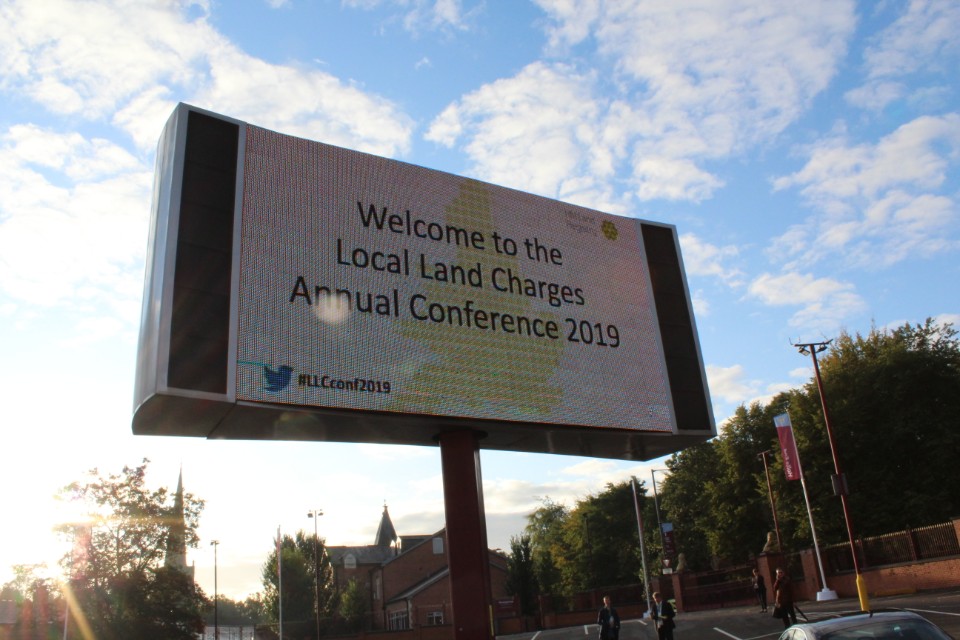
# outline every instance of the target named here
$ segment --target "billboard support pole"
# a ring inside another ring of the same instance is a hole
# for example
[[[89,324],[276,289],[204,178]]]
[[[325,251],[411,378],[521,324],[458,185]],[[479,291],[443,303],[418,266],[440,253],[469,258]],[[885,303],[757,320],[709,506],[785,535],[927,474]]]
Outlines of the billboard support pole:
[[[448,562],[453,616],[454,638],[458,640],[489,640],[493,638],[490,616],[491,588],[489,551],[487,541],[479,451],[480,433],[470,430],[443,431],[437,438],[440,444],[444,494]]]

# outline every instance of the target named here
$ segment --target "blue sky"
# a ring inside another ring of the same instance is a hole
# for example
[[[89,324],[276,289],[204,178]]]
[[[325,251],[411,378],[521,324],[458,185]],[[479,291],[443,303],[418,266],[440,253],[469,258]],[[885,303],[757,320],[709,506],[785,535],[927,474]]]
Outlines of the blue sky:
[[[430,533],[443,526],[439,452],[432,448],[313,443],[208,441],[131,436],[132,391],[155,149],[162,125],[180,101],[278,131],[402,160],[614,213],[674,224],[678,228],[717,422],[738,407],[808,381],[810,364],[789,345],[932,318],[959,324],[960,214],[960,3],[944,1],[593,1],[345,0],[235,2],[3,0],[0,4],[0,367],[2,511],[8,524],[0,534],[0,582],[14,563],[52,562],[65,549],[49,530],[71,514],[51,499],[56,490],[95,466],[108,473],[149,457],[152,483],[174,486],[181,465],[187,489],[207,500],[199,549],[189,551],[202,586],[212,593],[212,539],[219,539],[219,591],[236,598],[259,588],[259,570],[278,524],[287,532],[313,528],[307,510],[324,509],[319,531],[331,545],[371,543],[385,501],[400,534]],[[634,474],[646,480],[660,464],[487,451],[482,458],[490,546],[506,548],[545,495],[568,504]]]

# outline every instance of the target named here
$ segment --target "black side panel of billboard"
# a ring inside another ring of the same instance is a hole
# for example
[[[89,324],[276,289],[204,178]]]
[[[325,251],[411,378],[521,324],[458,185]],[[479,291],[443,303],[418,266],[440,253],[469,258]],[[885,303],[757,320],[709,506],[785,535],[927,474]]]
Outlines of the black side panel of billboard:
[[[670,228],[642,223],[642,231],[648,262],[670,386],[677,419],[678,432],[712,430],[712,419],[707,403],[696,338],[673,232]]]
[[[189,115],[185,147],[183,183],[177,240],[168,376],[169,387],[222,394],[227,392],[232,251],[239,128],[236,124],[191,111]]]

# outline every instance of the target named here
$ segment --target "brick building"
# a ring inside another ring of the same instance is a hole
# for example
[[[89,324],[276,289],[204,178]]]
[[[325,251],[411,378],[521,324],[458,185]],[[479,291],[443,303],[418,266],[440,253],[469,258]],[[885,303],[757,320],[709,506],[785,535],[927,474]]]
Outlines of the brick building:
[[[371,613],[370,625],[372,629],[401,630],[434,625],[449,624],[451,620],[450,587],[445,528],[429,535],[398,536],[390,518],[385,505],[374,544],[366,546],[326,546],[333,568],[335,585],[342,590],[352,579],[362,585],[368,597],[368,609]],[[505,557],[494,551],[488,551],[490,565],[492,600],[506,597],[507,562]]]

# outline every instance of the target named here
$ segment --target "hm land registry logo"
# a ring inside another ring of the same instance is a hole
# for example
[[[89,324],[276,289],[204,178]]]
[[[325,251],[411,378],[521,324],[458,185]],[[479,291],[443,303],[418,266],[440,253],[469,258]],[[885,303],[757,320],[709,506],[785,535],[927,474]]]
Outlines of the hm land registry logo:
[[[610,221],[604,221],[601,226],[602,234],[608,239],[612,241],[616,240],[619,234],[617,229],[614,223]]]
[[[263,382],[263,389],[268,392],[273,393],[278,393],[282,391],[289,385],[292,375],[293,370],[290,366],[282,365],[275,369],[264,363],[248,361],[239,361],[238,364],[254,366],[262,368]]]

